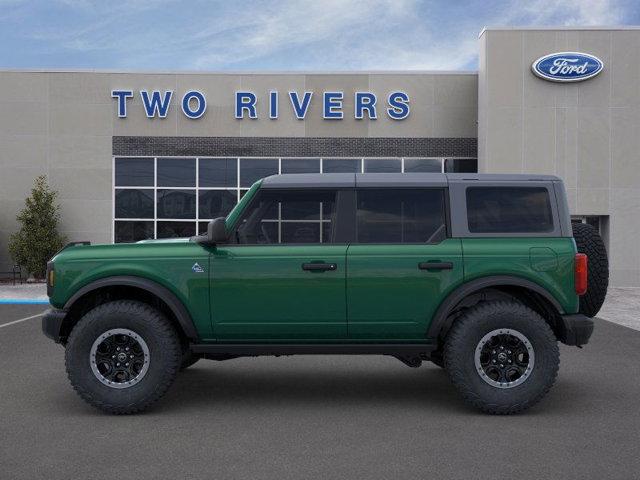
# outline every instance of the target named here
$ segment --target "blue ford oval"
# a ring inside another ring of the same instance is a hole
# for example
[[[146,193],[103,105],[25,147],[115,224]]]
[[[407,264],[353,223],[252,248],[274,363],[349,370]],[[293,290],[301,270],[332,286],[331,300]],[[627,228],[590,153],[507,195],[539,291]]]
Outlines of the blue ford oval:
[[[578,52],[559,52],[543,56],[532,63],[532,69],[535,75],[546,80],[560,82],[573,82],[585,80],[596,76],[603,68],[603,62],[598,58],[592,55]]]

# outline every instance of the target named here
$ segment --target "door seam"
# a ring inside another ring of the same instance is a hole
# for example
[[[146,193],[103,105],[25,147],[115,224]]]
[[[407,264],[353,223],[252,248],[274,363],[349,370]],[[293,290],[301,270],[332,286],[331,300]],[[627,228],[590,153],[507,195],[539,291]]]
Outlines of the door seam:
[[[345,311],[346,333],[347,338],[351,338],[350,335],[349,309],[348,300],[348,254],[351,244],[347,244],[347,248],[345,251],[345,257],[344,261],[345,269],[345,281],[344,285],[345,303]]]

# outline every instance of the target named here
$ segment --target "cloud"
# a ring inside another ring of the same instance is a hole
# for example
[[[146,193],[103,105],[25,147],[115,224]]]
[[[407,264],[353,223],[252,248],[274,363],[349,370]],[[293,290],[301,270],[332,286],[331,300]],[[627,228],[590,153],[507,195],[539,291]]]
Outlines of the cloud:
[[[204,42],[205,47],[194,61],[195,68],[205,68],[217,64],[221,59],[236,63],[270,55],[282,51],[289,51],[306,47],[310,56],[326,49],[326,60],[340,62],[345,50],[357,49],[360,44],[369,40],[373,40],[376,32],[384,30],[408,17],[414,9],[415,2],[396,0],[326,0],[321,2],[307,0],[271,2],[271,6],[247,18],[242,18],[238,28],[221,30],[216,29],[199,32],[196,38]]]
[[[191,65],[197,69],[218,69],[230,65],[243,65],[269,58],[276,54],[291,55],[284,64],[287,68],[406,70],[456,70],[475,64],[477,56],[477,35],[484,25],[612,25],[621,23],[623,16],[622,8],[606,0],[575,0],[562,2],[549,0],[535,0],[527,2],[486,2],[486,10],[475,11],[467,5],[459,5],[457,9],[441,2],[332,0],[327,2],[276,2],[277,6],[254,17],[244,28],[231,32],[211,31],[201,36],[204,48],[197,48]]]
[[[525,21],[533,25],[554,25],[573,26],[616,25],[623,22],[623,9],[615,2],[607,0],[567,0],[563,1],[551,0],[532,0],[519,7],[515,7],[511,12],[511,21]]]
[[[0,0],[0,5],[11,3],[17,5],[12,11],[21,12],[21,19],[0,24],[0,28],[25,50],[31,45],[33,52],[26,51],[22,58],[57,58],[95,68],[231,70],[455,70],[475,67],[477,56],[477,36],[483,26],[566,25],[612,25],[624,23],[633,7],[631,0],[530,0],[526,2],[513,2],[505,0],[466,1],[406,0],[242,0],[228,1],[194,0],[187,2],[168,0],[99,1],[95,0],[58,0],[37,5],[17,0]],[[2,48],[10,59],[13,49],[7,44]]]

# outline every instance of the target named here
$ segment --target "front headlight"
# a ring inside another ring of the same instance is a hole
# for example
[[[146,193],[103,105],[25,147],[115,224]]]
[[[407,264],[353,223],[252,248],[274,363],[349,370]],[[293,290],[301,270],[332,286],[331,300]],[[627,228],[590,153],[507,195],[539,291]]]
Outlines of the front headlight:
[[[47,294],[50,298],[52,294],[53,293],[53,289],[55,282],[55,274],[54,265],[51,261],[47,263],[46,276],[47,290]]]

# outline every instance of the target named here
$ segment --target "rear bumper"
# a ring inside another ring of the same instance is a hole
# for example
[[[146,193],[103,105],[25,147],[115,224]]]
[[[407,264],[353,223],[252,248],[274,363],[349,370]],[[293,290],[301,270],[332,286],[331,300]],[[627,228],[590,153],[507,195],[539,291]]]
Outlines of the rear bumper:
[[[560,330],[559,340],[566,345],[575,346],[581,346],[587,344],[592,334],[594,327],[593,319],[581,314],[575,314],[571,315],[563,315],[561,318],[562,322]]]
[[[48,309],[42,318],[42,330],[44,335],[58,343],[63,342],[66,338],[62,338],[62,326],[67,313],[66,311],[57,309]]]

